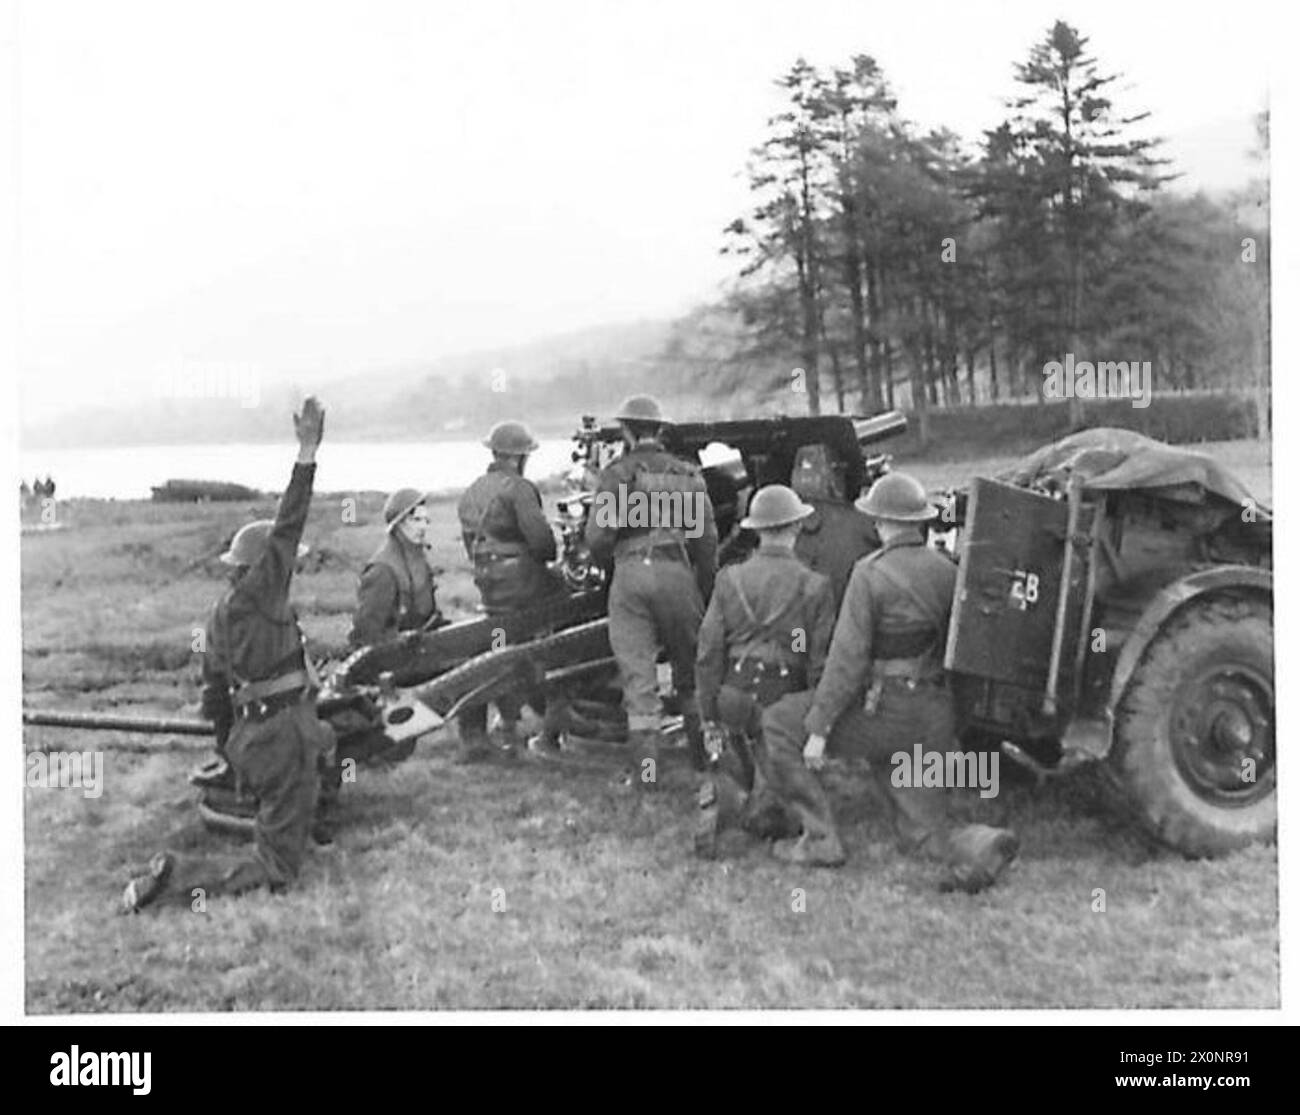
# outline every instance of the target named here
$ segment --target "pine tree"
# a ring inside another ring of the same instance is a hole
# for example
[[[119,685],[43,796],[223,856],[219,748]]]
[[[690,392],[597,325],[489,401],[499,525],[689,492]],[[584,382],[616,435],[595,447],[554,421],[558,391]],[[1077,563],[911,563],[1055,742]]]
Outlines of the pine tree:
[[[1118,75],[1102,75],[1096,59],[1086,53],[1088,40],[1067,23],[1058,20],[1044,39],[1031,49],[1028,61],[1016,67],[1016,79],[1025,89],[1008,103],[1013,113],[1003,126],[986,135],[986,165],[990,173],[982,191],[986,212],[1001,216],[1007,236],[1004,246],[1011,259],[1028,266],[1019,283],[1032,282],[1036,295],[1020,328],[1020,338],[1035,364],[1093,345],[1109,308],[1089,293],[1104,286],[1107,251],[1121,225],[1144,210],[1144,196],[1168,179],[1157,170],[1168,161],[1154,156],[1159,140],[1127,137],[1130,128],[1150,115],[1119,116],[1106,92]],[[1071,422],[1077,426],[1082,415],[1078,399],[1071,399]]]

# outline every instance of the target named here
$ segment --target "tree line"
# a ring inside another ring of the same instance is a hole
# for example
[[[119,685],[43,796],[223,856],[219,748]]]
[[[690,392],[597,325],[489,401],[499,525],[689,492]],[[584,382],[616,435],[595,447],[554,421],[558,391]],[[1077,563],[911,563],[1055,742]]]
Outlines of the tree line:
[[[778,81],[784,107],[771,119],[747,169],[752,205],[726,228],[723,251],[738,262],[736,282],[723,303],[701,309],[679,328],[668,351],[724,391],[759,377],[765,387],[789,386],[792,368],[812,414],[831,408],[869,413],[897,405],[917,412],[923,428],[928,407],[981,404],[1042,393],[1044,363],[1064,358],[1151,361],[1156,390],[1216,387],[1256,392],[1261,429],[1267,417],[1268,215],[1257,188],[1222,200],[1167,190],[1174,176],[1157,140],[1141,133],[1148,114],[1122,115],[1109,94],[1118,75],[1104,73],[1077,29],[1058,21],[1014,69],[1016,93],[1005,102],[1006,118],[971,151],[948,129],[921,131],[903,117],[880,64],[857,54],[844,65],[821,70],[800,58]],[[1267,115],[1260,114],[1256,158],[1267,157]]]

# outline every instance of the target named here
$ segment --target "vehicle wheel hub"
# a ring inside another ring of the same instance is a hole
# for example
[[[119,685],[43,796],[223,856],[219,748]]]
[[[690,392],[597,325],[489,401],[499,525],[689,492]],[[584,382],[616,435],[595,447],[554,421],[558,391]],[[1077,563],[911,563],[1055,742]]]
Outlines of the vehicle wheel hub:
[[[1246,805],[1272,790],[1274,781],[1274,754],[1273,695],[1271,681],[1248,666],[1223,663],[1201,673],[1179,687],[1170,712],[1171,741],[1179,771],[1200,796],[1228,804]]]

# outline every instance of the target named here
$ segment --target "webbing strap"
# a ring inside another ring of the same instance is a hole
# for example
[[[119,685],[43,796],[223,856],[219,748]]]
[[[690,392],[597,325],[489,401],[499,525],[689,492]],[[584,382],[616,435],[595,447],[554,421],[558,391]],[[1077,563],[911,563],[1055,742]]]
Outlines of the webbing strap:
[[[873,562],[874,568],[892,584],[914,602],[936,629],[937,633],[942,633],[947,624],[946,618],[933,606],[932,602],[926,600],[909,585],[879,562]]]
[[[263,701],[270,697],[306,687],[311,683],[312,679],[307,669],[298,669],[274,678],[262,681],[245,682],[232,695],[232,700],[237,708],[258,701]]]
[[[756,645],[770,645],[785,650],[785,644],[772,632],[771,627],[781,615],[795,600],[801,593],[801,586],[797,585],[790,597],[776,606],[768,618],[760,620],[743,590],[739,576],[731,578],[739,601],[749,622],[758,631],[758,637],[750,641]],[[740,656],[741,662],[750,657],[747,651]]]

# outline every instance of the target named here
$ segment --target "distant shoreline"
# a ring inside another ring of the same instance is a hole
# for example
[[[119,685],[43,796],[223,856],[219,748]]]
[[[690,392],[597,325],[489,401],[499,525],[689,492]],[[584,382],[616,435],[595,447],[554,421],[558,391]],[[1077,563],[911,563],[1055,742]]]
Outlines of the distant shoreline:
[[[292,448],[292,440],[281,436],[260,436],[251,435],[232,438],[196,437],[181,443],[174,438],[82,441],[29,441],[19,438],[18,451],[27,453],[85,451],[100,449],[126,450],[179,447],[217,447],[237,445],[273,446],[280,445]],[[367,432],[363,433],[335,433],[329,440],[337,444],[381,445],[397,443],[426,444],[464,443],[478,445],[489,431],[468,428],[464,430],[440,432],[436,434]],[[568,439],[580,426],[580,417],[570,425],[554,424],[529,424],[535,436],[548,440]]]

